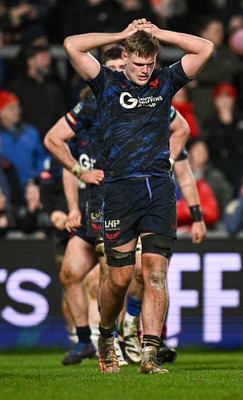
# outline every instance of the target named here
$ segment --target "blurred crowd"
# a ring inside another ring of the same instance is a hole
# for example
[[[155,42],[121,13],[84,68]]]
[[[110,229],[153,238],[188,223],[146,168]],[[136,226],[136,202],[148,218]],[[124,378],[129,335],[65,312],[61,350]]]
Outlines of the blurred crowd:
[[[52,232],[53,224],[42,197],[43,185],[50,177],[47,172],[46,165],[51,163],[49,155],[43,145],[43,138],[52,125],[78,102],[80,89],[85,85],[71,67],[64,55],[64,60],[61,64],[53,49],[62,49],[63,38],[75,34],[95,31],[115,32],[123,29],[133,20],[143,16],[161,28],[194,34],[212,41],[216,48],[213,56],[195,80],[189,83],[174,96],[173,103],[190,125],[190,138],[187,145],[188,157],[197,182],[204,218],[209,232],[225,232],[233,236],[243,230],[243,0],[237,0],[86,0],[0,0],[0,238],[12,232],[19,231],[29,235],[37,232]],[[190,215],[178,188],[178,232],[182,234],[190,229]],[[158,57],[158,65],[167,66],[180,59],[179,55],[170,52],[166,45],[161,45]],[[97,49],[97,55],[102,57],[102,49]]]

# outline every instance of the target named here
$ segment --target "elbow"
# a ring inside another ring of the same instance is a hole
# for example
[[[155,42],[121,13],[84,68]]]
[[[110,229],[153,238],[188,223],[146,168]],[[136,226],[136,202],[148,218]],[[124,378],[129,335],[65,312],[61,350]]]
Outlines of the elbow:
[[[181,126],[180,132],[178,129],[178,135],[177,137],[179,141],[181,146],[181,151],[184,148],[190,136],[190,128],[188,122],[184,120]]]
[[[50,153],[53,145],[53,144],[49,133],[47,133],[44,138],[43,143],[46,149],[47,149]]]
[[[70,40],[70,36],[69,36],[65,38],[63,43],[63,47],[67,54],[69,53],[69,50],[71,46]]]
[[[207,41],[207,50],[206,48],[205,52],[207,56],[207,59],[210,59],[212,56],[213,55],[215,46],[214,46],[213,42],[212,42],[208,40]]]
[[[47,150],[49,150],[49,139],[48,135],[49,134],[45,135],[43,142],[44,145]]]
[[[190,127],[188,123],[186,122],[188,121],[184,121],[184,136],[185,142],[187,142],[190,136]]]
[[[64,49],[67,54],[69,54],[72,47],[72,38],[69,36],[65,38],[63,44]]]

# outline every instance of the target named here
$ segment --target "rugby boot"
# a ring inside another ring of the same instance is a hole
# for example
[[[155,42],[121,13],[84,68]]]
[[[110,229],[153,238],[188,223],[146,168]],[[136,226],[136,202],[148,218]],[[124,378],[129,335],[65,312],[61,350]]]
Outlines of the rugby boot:
[[[169,372],[167,369],[162,369],[158,366],[157,353],[157,348],[154,346],[145,346],[142,350],[142,360],[140,366],[140,372],[143,374],[165,374]]]
[[[101,335],[100,334],[98,341],[98,360],[99,366],[101,373],[115,373],[119,372],[119,364],[115,349],[114,341],[114,337],[105,338]]]

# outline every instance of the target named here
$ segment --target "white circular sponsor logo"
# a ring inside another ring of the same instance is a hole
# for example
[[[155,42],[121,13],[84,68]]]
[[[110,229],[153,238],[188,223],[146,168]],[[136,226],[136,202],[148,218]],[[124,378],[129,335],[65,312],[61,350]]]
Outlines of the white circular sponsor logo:
[[[130,93],[126,92],[125,92],[121,94],[120,99],[120,103],[124,108],[131,109],[136,107],[138,103],[138,99],[133,98]]]

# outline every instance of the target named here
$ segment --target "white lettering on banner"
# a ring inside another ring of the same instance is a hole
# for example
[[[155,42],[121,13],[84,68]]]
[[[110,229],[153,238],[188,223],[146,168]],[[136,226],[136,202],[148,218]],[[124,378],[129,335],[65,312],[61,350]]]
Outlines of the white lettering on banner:
[[[223,289],[223,275],[224,271],[231,272],[241,271],[242,267],[241,254],[237,253],[207,253],[202,258],[203,284],[202,307],[202,330],[203,341],[212,343],[216,343],[222,341],[222,328],[223,324],[222,315],[222,308],[240,307],[240,290],[233,290]],[[182,331],[182,309],[197,307],[199,304],[199,290],[192,290],[182,289],[182,274],[201,270],[201,261],[200,256],[196,253],[174,253],[170,263],[168,275],[169,289],[169,310],[167,322],[168,326],[168,345],[176,347],[179,343],[179,335]]]
[[[11,274],[8,278],[6,284],[6,291],[9,297],[19,303],[27,304],[33,307],[33,311],[28,314],[24,314],[14,310],[11,306],[7,306],[2,310],[1,315],[2,318],[13,325],[17,326],[26,327],[34,326],[39,324],[45,320],[49,312],[49,304],[45,297],[39,293],[21,288],[21,285],[25,282],[33,283],[39,287],[44,289],[50,284],[51,280],[50,276],[43,272],[35,269],[19,269]],[[1,269],[0,278],[1,279],[2,271],[6,271]]]
[[[1,269],[0,270],[0,283],[4,283],[6,281],[8,273],[7,270]]]
[[[202,343],[219,343],[223,338],[223,327],[230,322],[223,319],[223,309],[236,310],[237,318],[241,319],[241,297],[242,283],[235,280],[236,276],[242,269],[242,254],[235,252],[229,253],[208,253],[202,255],[190,253],[174,253],[171,259],[168,273],[169,293],[170,297],[168,319],[168,344],[175,347],[179,345],[180,335],[188,334],[187,320],[183,321],[184,310],[188,310],[185,315],[190,315],[190,308],[192,315],[197,314],[195,328],[200,334]],[[4,305],[0,311],[0,317],[14,326],[25,327],[31,327],[40,324],[47,318],[49,311],[48,299],[39,289],[38,293],[33,289],[25,289],[22,284],[27,283],[35,285],[43,290],[51,283],[51,276],[37,269],[18,269],[10,273],[4,267],[0,272],[0,284],[5,286],[5,291],[7,296],[3,296],[3,300],[8,297],[11,303]],[[106,225],[110,230],[119,228],[119,220],[107,220]],[[227,282],[227,288],[223,289],[226,281],[225,272],[233,276],[231,287]],[[17,307],[18,303],[31,307],[30,311],[23,313],[23,307]],[[189,281],[191,287],[182,289]],[[12,304],[16,301],[16,307]]]
[[[181,276],[183,272],[196,271],[200,271],[200,255],[192,253],[191,254],[179,253],[175,253],[172,257],[170,263],[168,275],[169,289],[169,310],[167,322],[168,326],[169,334],[168,345],[175,347],[178,345],[178,336],[181,331],[181,309],[185,307],[188,308],[193,308],[198,306],[199,302],[199,294],[197,290],[185,290],[181,289],[182,280]]]
[[[204,258],[203,283],[204,291],[203,318],[204,322],[203,327],[203,338],[205,342],[220,342],[222,339],[222,309],[225,307],[229,308],[234,307],[238,307],[240,304],[240,294],[239,290],[229,290],[223,289],[223,272],[228,271],[232,272],[241,270],[241,256],[238,254],[226,254],[206,254]]]

